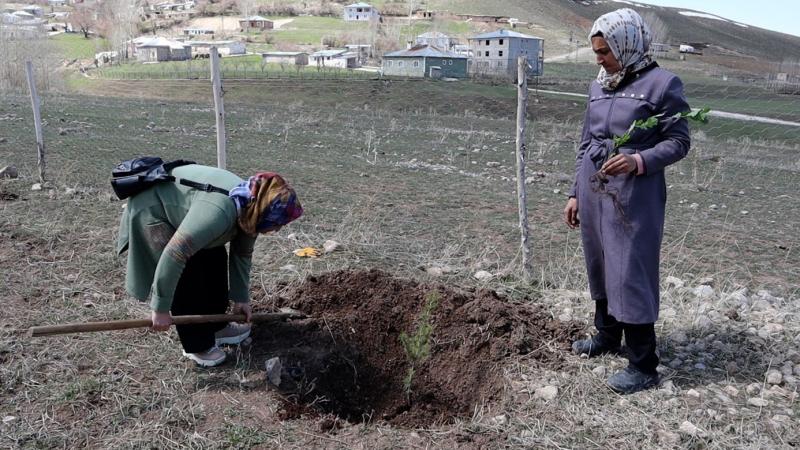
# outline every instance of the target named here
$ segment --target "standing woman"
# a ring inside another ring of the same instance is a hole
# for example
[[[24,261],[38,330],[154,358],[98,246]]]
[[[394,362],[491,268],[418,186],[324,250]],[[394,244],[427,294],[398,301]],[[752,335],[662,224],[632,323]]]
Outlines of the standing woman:
[[[650,34],[648,26],[635,11],[625,8],[603,15],[596,20],[589,35],[600,70],[597,78],[591,85],[583,129],[576,160],[576,177],[564,214],[565,223],[572,228],[580,227],[591,296],[596,305],[594,322],[598,333],[589,339],[573,342],[574,353],[591,356],[620,353],[623,334],[628,352],[629,366],[608,379],[609,386],[617,392],[631,393],[652,387],[658,383],[655,325],[659,309],[659,260],[665,214],[666,190],[664,168],[686,156],[690,146],[687,120],[671,118],[676,113],[688,111],[681,80],[675,75],[659,67],[649,54]],[[632,138],[613,156],[614,136],[622,136],[634,120],[647,118],[662,113],[658,126],[633,133]]]
[[[167,331],[172,323],[172,315],[221,314],[227,310],[230,298],[234,303],[234,313],[242,313],[250,321],[249,289],[252,252],[257,235],[277,230],[299,217],[303,211],[294,191],[279,175],[267,172],[258,173],[246,181],[223,169],[193,164],[174,168],[171,173],[177,181],[158,184],[130,198],[121,219],[117,250],[120,255],[127,249],[126,291],[141,302],[150,298],[152,328],[157,331]],[[185,356],[201,366],[208,367],[220,365],[227,355],[216,346],[222,344],[238,344],[250,334],[249,324],[212,324],[176,325]],[[179,179],[210,185],[229,191],[228,195],[218,192],[200,190],[180,184]],[[230,242],[230,259],[224,246]]]

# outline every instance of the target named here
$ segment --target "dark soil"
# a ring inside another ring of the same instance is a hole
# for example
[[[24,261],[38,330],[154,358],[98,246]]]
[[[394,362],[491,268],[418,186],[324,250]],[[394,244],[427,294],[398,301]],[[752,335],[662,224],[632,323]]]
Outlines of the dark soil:
[[[279,357],[282,363],[281,380],[277,389],[285,400],[283,417],[289,418],[315,412],[334,415],[352,422],[384,421],[401,426],[426,426],[451,422],[457,418],[470,418],[477,404],[497,402],[503,389],[502,368],[508,357],[524,354],[544,367],[559,367],[562,363],[562,356],[582,327],[573,323],[561,323],[535,305],[512,302],[489,290],[459,291],[437,284],[423,284],[393,277],[379,270],[365,272],[342,271],[309,278],[285,298],[276,299],[278,306],[296,309],[309,315],[310,319],[254,328],[251,358],[263,368],[268,358]],[[401,332],[412,334],[427,295],[434,291],[440,294],[439,304],[432,314],[433,331],[430,357],[419,366],[413,382],[410,400],[404,392],[402,381],[409,365],[399,338]]]

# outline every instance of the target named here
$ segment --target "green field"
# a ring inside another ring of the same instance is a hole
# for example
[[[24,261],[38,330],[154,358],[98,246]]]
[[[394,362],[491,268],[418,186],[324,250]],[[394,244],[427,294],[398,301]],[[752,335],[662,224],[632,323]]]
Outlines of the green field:
[[[65,59],[93,59],[96,53],[107,50],[108,43],[106,39],[98,38],[85,39],[81,33],[62,33],[53,37],[51,41],[55,42]]]

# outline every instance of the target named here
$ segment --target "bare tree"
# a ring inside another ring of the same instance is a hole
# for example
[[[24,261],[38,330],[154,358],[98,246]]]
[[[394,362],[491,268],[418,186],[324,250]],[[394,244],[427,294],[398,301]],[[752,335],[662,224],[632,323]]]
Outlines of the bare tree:
[[[71,23],[73,27],[78,29],[83,33],[85,38],[88,39],[91,31],[96,25],[95,17],[96,17],[95,13],[90,7],[85,4],[76,5],[75,11],[72,12],[69,17]]]
[[[648,11],[641,16],[649,26],[651,31],[652,42],[655,43],[667,44],[669,37],[669,27],[654,13]]]
[[[236,0],[237,8],[242,16],[247,17],[252,16],[256,12],[257,4],[257,0]]]

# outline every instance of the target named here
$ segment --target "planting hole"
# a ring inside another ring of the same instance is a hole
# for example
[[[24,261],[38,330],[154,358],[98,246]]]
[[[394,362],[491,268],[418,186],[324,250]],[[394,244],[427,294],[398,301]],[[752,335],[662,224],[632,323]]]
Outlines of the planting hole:
[[[267,372],[268,385],[279,393],[284,402],[283,415],[288,418],[304,414],[329,413],[352,422],[382,421],[401,426],[427,426],[471,418],[476,405],[489,404],[500,399],[503,388],[502,371],[504,359],[520,354],[542,367],[559,367],[562,363],[562,355],[582,328],[577,324],[559,322],[534,305],[509,301],[488,290],[463,292],[436,285],[395,278],[381,271],[358,272],[342,271],[308,279],[287,296],[277,300],[278,306],[292,308],[307,313],[309,319],[254,328],[251,360]],[[426,357],[416,360],[409,393],[405,388],[410,365],[408,351],[401,342],[400,334],[412,335],[419,329],[420,315],[432,294],[437,298],[428,320],[433,329],[429,339],[430,351]]]

